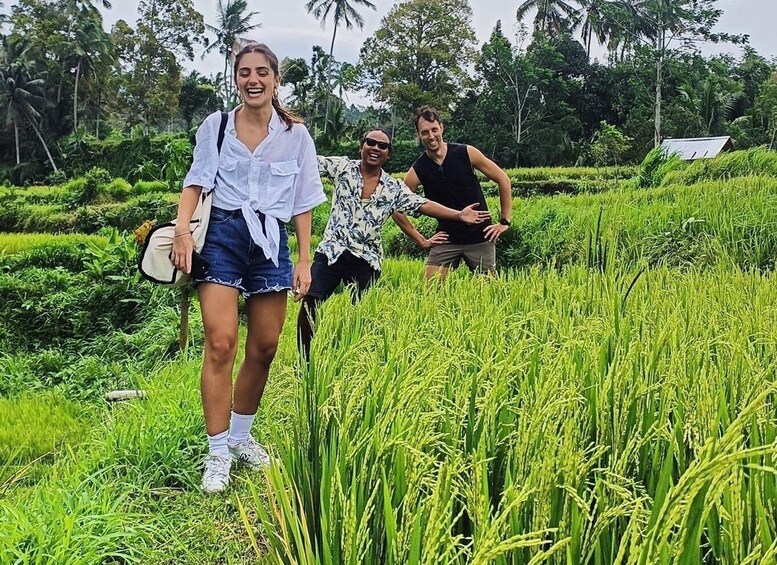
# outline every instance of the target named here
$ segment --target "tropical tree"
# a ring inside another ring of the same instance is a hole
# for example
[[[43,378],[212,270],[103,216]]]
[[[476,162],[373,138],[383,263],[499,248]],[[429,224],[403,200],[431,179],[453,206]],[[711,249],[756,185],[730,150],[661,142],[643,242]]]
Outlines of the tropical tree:
[[[734,111],[745,96],[742,91],[728,92],[722,92],[713,80],[706,78],[695,88],[689,84],[685,84],[680,87],[680,94],[688,109],[697,117],[699,133],[704,136],[717,135],[720,131],[724,120],[730,120],[740,116],[734,115]]]
[[[379,102],[387,102],[401,119],[411,118],[415,108],[423,104],[432,104],[446,112],[459,97],[468,77],[467,66],[473,62],[475,34],[471,24],[472,12],[468,0],[440,0],[433,2],[425,0],[408,0],[395,5],[381,21],[381,26],[372,37],[368,38],[361,49],[360,66],[363,83]]]
[[[196,119],[223,107],[223,101],[220,96],[216,81],[202,76],[194,69],[182,82],[179,97],[179,110],[188,131]]]
[[[247,0],[226,0],[225,4],[223,0],[217,0],[217,11],[218,23],[214,26],[206,24],[207,30],[216,35],[215,39],[211,42],[207,43],[203,54],[203,58],[208,54],[217,49],[224,57],[224,69],[225,97],[228,102],[232,99],[233,81],[231,72],[229,72],[230,58],[234,55],[233,50],[238,38],[260,27],[260,23],[252,24],[251,22],[258,12],[247,12]]]
[[[293,107],[303,118],[307,118],[309,114],[308,109],[308,102],[309,96],[313,87],[312,77],[310,68],[304,58],[287,58],[282,61],[281,65],[282,85],[286,85],[291,86],[291,103]]]
[[[32,127],[42,146],[54,171],[58,170],[47,144],[44,138],[40,124],[46,104],[46,100],[43,91],[45,83],[43,78],[32,76],[26,61],[30,46],[21,39],[16,41],[3,38],[3,59],[0,65],[0,79],[3,85],[2,100],[6,116],[6,125],[13,125],[16,153],[16,163],[20,164],[19,129],[21,124],[24,120]]]
[[[748,37],[712,32],[723,12],[716,5],[717,0],[626,0],[622,3],[631,13],[629,28],[621,28],[625,33],[636,35],[630,40],[639,41],[648,46],[652,53],[655,61],[654,143],[655,147],[660,144],[662,137],[661,127],[663,86],[665,69],[668,60],[684,49],[692,48],[702,41],[717,43],[723,41],[734,43],[745,43]]]
[[[67,60],[75,63],[75,73],[73,97],[73,130],[78,129],[79,82],[82,77],[94,74],[101,68],[109,68],[116,60],[116,55],[114,47],[102,26],[102,20],[87,19],[78,21],[72,30],[73,40],[70,46],[70,54]]]
[[[343,23],[347,29],[352,29],[355,24],[361,30],[364,26],[364,20],[355,7],[360,6],[376,10],[375,4],[367,0],[309,0],[305,7],[307,11],[320,21],[323,28],[330,13],[332,14],[333,28],[332,39],[330,45],[327,73],[327,84],[331,86],[333,53],[337,29]],[[329,99],[328,97],[325,112],[325,125],[329,120]]]
[[[574,6],[565,0],[524,0],[517,9],[516,16],[519,21],[530,11],[536,10],[536,14],[534,20],[535,29],[548,33],[558,33],[564,31],[568,31],[573,27],[579,13]]]
[[[594,38],[602,45],[606,44],[609,38],[614,24],[612,20],[613,12],[613,5],[616,3],[611,0],[576,0],[581,9],[577,22],[581,30],[582,39],[586,49],[586,54],[590,58],[592,43]]]

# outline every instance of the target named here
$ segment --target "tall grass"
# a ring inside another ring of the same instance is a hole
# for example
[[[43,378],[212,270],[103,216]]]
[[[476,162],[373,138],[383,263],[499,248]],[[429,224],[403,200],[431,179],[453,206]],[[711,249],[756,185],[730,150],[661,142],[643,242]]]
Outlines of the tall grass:
[[[724,269],[683,275],[665,268],[647,272],[633,284],[636,272],[609,269],[605,274],[574,267],[559,273],[533,270],[495,281],[455,277],[443,285],[419,288],[413,263],[403,264],[354,309],[344,296],[326,304],[312,355],[312,364],[298,391],[294,424],[276,433],[281,462],[267,473],[268,500],[257,490],[250,508],[259,520],[246,519],[249,529],[266,532],[270,553],[277,562],[320,563],[658,563],[739,562],[769,558],[776,532],[774,502],[777,423],[774,410],[777,339],[774,284],[767,276]]]

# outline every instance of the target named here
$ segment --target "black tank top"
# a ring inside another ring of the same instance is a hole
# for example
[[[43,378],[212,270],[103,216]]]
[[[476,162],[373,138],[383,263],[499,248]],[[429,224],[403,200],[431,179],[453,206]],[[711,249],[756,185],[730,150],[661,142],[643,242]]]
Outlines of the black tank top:
[[[446,156],[441,165],[437,165],[425,152],[416,160],[412,166],[423,187],[425,197],[453,209],[460,210],[473,203],[479,203],[478,210],[487,210],[486,200],[469,159],[467,145],[448,143]],[[488,220],[480,224],[470,225],[457,221],[438,220],[437,231],[444,231],[449,234],[448,243],[462,244],[482,243],[485,239],[483,229],[492,223]]]

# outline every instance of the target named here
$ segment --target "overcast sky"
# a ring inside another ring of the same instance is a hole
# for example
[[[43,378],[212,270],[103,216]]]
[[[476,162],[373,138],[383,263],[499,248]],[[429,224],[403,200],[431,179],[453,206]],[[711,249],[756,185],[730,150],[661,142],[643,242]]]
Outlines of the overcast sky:
[[[251,38],[268,44],[281,60],[286,57],[302,57],[309,61],[313,45],[320,45],[328,52],[333,27],[328,21],[323,29],[316,19],[305,11],[305,0],[248,0],[249,9],[260,13],[255,19],[262,26],[251,34]],[[725,11],[719,25],[719,31],[750,35],[750,43],[760,54],[768,58],[777,57],[777,33],[774,26],[777,21],[777,0],[719,0],[717,5]],[[470,0],[473,13],[472,24],[476,32],[479,45],[487,40],[497,21],[501,19],[504,32],[511,40],[514,35],[513,29],[516,24],[515,11],[521,0]],[[381,20],[395,3],[388,0],[373,0],[377,11],[359,9],[365,20],[364,30],[338,29],[334,53],[336,60],[356,63],[364,40],[378,29]],[[111,10],[101,9],[108,29],[117,19],[125,19],[133,28],[137,18],[137,0],[113,0]],[[223,64],[220,55],[212,54],[202,61],[198,55],[194,62],[181,61],[187,69],[196,68],[201,74],[208,75],[222,70]],[[216,24],[216,0],[194,0],[195,8],[203,14],[206,23]],[[709,46],[704,49],[709,54],[723,49],[738,53],[740,49],[732,47]],[[18,1],[5,0],[5,13]],[[531,18],[525,21],[530,26]]]

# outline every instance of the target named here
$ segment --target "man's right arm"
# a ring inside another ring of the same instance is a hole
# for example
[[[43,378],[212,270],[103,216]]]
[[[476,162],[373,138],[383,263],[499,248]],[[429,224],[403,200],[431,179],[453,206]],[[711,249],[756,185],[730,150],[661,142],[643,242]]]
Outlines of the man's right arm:
[[[427,250],[434,246],[447,242],[447,234],[444,232],[438,232],[428,239],[423,236],[406,216],[399,212],[393,212],[392,217],[393,221],[397,224],[401,231],[422,248]],[[404,180],[405,183],[411,191],[417,192],[420,182],[416,173],[412,166],[406,174]]]
[[[344,157],[332,157],[317,155],[318,166],[320,175],[334,179],[344,167],[348,159]]]

